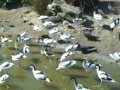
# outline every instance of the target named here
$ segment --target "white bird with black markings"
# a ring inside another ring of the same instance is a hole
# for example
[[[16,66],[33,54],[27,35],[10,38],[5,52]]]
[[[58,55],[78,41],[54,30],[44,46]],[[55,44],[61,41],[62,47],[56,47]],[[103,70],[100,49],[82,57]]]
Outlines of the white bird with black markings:
[[[39,42],[44,46],[51,46],[55,47],[57,43],[57,41],[53,39],[47,38],[41,38],[43,39],[39,39],[39,41],[37,42]]]
[[[37,17],[39,20],[44,20],[49,19],[49,16],[42,15]]]
[[[51,82],[51,81],[44,72],[40,71],[41,70],[36,70],[35,66],[34,65],[30,65],[30,69],[31,69],[34,76],[37,80],[43,80],[49,83]]]
[[[70,59],[72,59],[74,53],[72,52],[67,52],[62,54],[60,60],[58,57],[57,60],[62,61],[66,61]]]
[[[72,78],[74,77],[70,78],[71,81],[72,79],[74,84],[75,90],[91,90],[87,87],[82,85],[83,84],[78,84],[77,80],[75,79],[77,78]]]
[[[49,32],[50,35],[58,35],[62,32],[58,31],[58,29],[54,28],[56,29],[50,29]]]
[[[12,40],[8,38],[3,36],[2,34],[1,36],[1,42],[3,43],[12,42]]]
[[[84,59],[82,64],[84,69],[86,70],[84,71],[91,71],[96,70],[96,66],[100,66],[101,68],[101,65],[100,64],[96,64],[92,62],[90,62],[86,59]]]
[[[23,54],[27,56],[28,56],[28,55],[30,52],[30,47],[25,44],[23,48]]]
[[[26,58],[26,55],[25,57],[23,53],[19,53],[15,55],[11,55],[13,61],[18,61],[24,59],[22,58]]]
[[[76,61],[74,60],[67,60],[69,61],[60,62],[57,68],[55,69],[58,70],[63,69],[67,69],[71,67],[76,64]]]
[[[70,41],[75,39],[75,37],[71,36],[73,35],[62,33],[62,32],[58,35],[60,35],[60,39],[66,42]]]
[[[9,77],[9,75],[7,74],[2,74],[4,75],[0,76],[0,84],[4,84]]]
[[[58,25],[56,24],[51,21],[45,21],[43,24],[44,27],[47,28],[52,28]]]
[[[113,59],[114,59],[114,63],[115,61],[114,66],[115,69],[115,64],[117,64],[120,60],[120,52],[114,52],[116,53],[112,53],[108,55]]]
[[[18,36],[17,40],[20,41],[22,41],[22,39],[27,37],[28,35],[28,31],[27,31],[25,32],[24,32],[19,35]]]
[[[111,30],[113,31],[120,23],[120,18],[118,18],[112,22],[110,26]]]
[[[1,64],[0,65],[0,71],[3,70],[11,68],[14,64],[9,62],[5,62]]]
[[[52,51],[47,48],[42,48],[41,50],[41,54],[43,54],[48,57],[55,56],[55,55]]]
[[[65,52],[74,52],[78,50],[80,50],[80,45],[81,44],[77,43],[73,45],[69,45],[65,48]]]
[[[28,34],[28,31],[24,32],[22,34],[18,35],[17,40],[20,42],[27,42],[27,41],[31,42],[33,38]]]
[[[120,52],[117,52],[109,54],[109,56],[115,60],[116,61],[120,60]]]
[[[100,70],[100,66],[96,66],[96,70],[98,78],[101,80],[101,84],[97,86],[102,86],[100,85],[104,82],[111,82],[115,83],[116,81],[113,79],[112,78],[109,74],[105,72]]]

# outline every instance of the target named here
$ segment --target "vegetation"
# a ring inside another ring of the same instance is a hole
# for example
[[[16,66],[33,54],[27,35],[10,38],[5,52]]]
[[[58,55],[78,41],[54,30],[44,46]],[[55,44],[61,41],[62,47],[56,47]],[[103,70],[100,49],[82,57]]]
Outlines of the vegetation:
[[[0,0],[0,7],[1,7],[7,2],[12,2],[16,3],[20,5],[29,4],[31,0]]]

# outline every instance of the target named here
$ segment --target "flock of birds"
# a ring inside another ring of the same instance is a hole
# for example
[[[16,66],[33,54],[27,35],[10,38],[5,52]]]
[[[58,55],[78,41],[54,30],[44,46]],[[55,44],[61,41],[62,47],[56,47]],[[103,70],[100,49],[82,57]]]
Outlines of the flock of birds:
[[[94,47],[87,46],[83,46],[78,43],[72,44],[68,44],[71,40],[75,40],[75,37],[69,34],[64,33],[53,27],[55,27],[57,26],[56,22],[57,23],[62,21],[61,18],[51,18],[48,16],[40,16],[39,19],[43,21],[43,26],[47,29],[48,29],[49,34],[53,36],[59,36],[60,40],[63,40],[67,45],[64,50],[64,52],[59,59],[58,57],[57,59],[59,62],[58,66],[56,69],[57,71],[63,69],[68,69],[75,65],[78,62],[72,57],[74,57],[75,53],[80,52],[78,51],[87,52],[92,51],[96,51],[98,50]],[[28,32],[24,32],[17,36],[14,47],[16,49],[18,49],[21,42],[22,44],[23,42],[24,46],[22,52],[12,55],[11,54],[11,59],[14,61],[18,62],[28,57],[29,56],[31,51],[29,46],[27,44],[26,46],[26,41],[32,42],[33,38],[31,37],[30,36]],[[100,87],[103,82],[116,82],[109,74],[104,71],[101,70],[102,65],[101,64],[97,64],[93,62],[91,62],[86,58],[85,58],[82,63],[82,65],[86,72],[87,71],[96,71],[98,77],[101,81]],[[47,57],[55,57],[55,53],[50,49],[49,50],[48,46],[53,48],[57,47],[58,42],[57,41],[57,40],[51,38],[41,37],[42,38],[38,38],[38,43],[42,46],[41,53]],[[31,64],[29,67],[30,68],[35,79],[39,80],[43,80],[49,83],[52,81],[45,72],[36,69],[34,65]],[[74,81],[75,90],[90,90],[90,88],[86,87],[81,84],[78,84],[76,79],[75,77],[71,77],[70,80]],[[91,31],[87,30],[83,30],[84,36],[89,40],[99,40],[99,37],[92,35]],[[13,40],[10,39],[1,35],[1,43],[0,50],[8,43],[12,42]],[[5,62],[1,64],[0,65],[0,71],[11,68],[14,64],[15,63]],[[100,10],[98,10],[98,14],[95,10],[93,13],[93,18],[96,20],[102,20],[103,18],[103,12]],[[120,20],[118,17],[117,19],[112,22],[110,26],[111,30],[115,29],[119,24]],[[6,82],[10,75],[8,74],[2,74],[4,75],[0,76],[0,84],[2,84]],[[112,53],[114,54],[109,54],[109,56],[116,60],[116,61],[120,59],[120,53]],[[42,28],[41,27],[32,23],[30,23],[34,30],[38,30]],[[81,22],[81,18],[76,18],[72,20],[72,23]],[[113,11],[110,6],[110,4],[108,6],[111,13]]]

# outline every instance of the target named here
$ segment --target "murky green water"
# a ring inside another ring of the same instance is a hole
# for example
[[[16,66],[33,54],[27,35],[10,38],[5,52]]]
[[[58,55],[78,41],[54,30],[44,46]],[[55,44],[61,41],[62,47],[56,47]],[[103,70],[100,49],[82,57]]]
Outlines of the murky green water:
[[[10,78],[8,79],[6,83],[9,87],[7,89],[5,85],[1,85],[0,88],[0,90],[75,90],[73,84],[74,83],[70,81],[70,77],[76,77],[78,82],[88,87],[92,90],[102,90],[100,89],[109,90],[120,90],[120,85],[116,84],[104,84],[101,88],[95,87],[92,86],[98,85],[100,84],[100,80],[97,78],[95,70],[93,73],[91,72],[87,72],[82,68],[82,64],[79,59],[76,65],[70,69],[68,70],[69,74],[66,74],[64,70],[56,71],[57,63],[56,58],[62,54],[58,53],[57,52],[57,56],[54,58],[50,58],[50,59],[40,54],[40,46],[38,45],[30,45],[31,51],[31,52],[30,56],[26,59],[23,60],[18,63],[19,62],[13,62],[11,59],[11,55],[15,53],[21,52],[23,44],[19,50],[15,50],[13,49],[14,43],[10,43],[12,44],[7,44],[6,49],[3,51],[2,58],[0,61],[0,63],[3,63],[5,61],[9,61],[14,63],[15,64],[13,67],[6,71],[6,70],[2,72],[1,73],[2,76],[2,73],[8,73],[10,74]],[[53,82],[49,83],[43,81],[41,82],[35,79],[29,67],[30,63],[31,64],[35,65],[36,68],[45,72],[52,81]],[[106,63],[105,63],[101,61],[102,66],[104,67],[103,70],[110,73],[113,78],[117,81],[120,82],[120,68],[118,68],[114,69],[112,64]],[[92,74],[93,74],[91,78],[90,75]],[[79,56],[76,57],[79,58]],[[13,36],[12,38],[14,38]]]

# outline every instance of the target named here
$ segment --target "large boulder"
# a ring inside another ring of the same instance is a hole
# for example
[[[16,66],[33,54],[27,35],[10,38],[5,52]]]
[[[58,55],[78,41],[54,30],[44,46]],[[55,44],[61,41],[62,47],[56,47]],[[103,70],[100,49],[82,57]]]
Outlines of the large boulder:
[[[49,4],[47,8],[49,12],[50,12],[54,15],[55,15],[62,12],[62,13],[69,14],[73,14],[78,15],[82,12],[81,11],[79,7],[68,4],[63,0],[55,0],[50,4]]]

